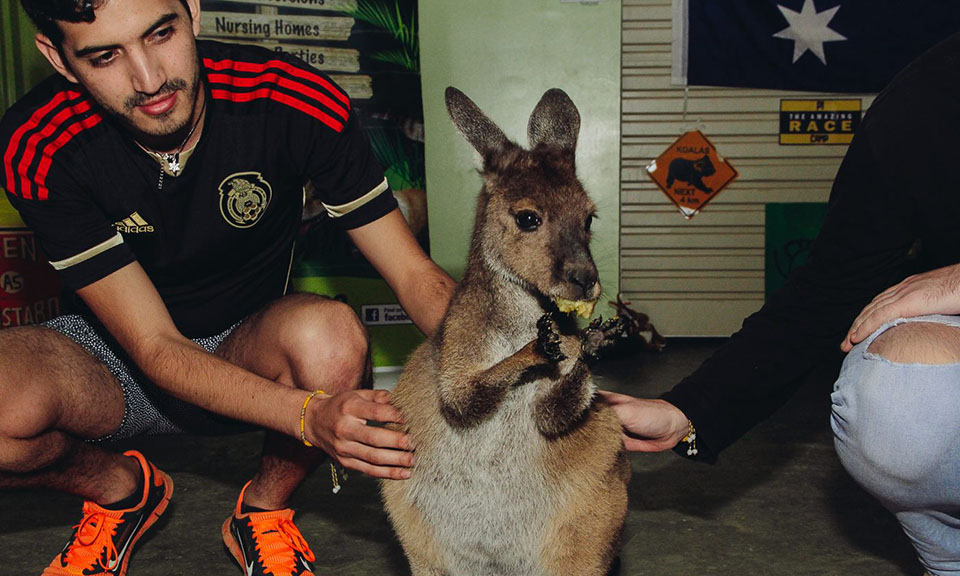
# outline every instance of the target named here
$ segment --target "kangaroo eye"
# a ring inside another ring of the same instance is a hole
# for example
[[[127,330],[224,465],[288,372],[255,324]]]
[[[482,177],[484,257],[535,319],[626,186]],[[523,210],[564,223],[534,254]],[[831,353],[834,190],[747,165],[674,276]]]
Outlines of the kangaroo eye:
[[[517,226],[524,231],[532,231],[538,228],[542,222],[540,216],[535,212],[528,210],[523,210],[516,214],[515,219]]]
[[[594,217],[592,214],[587,217],[587,218],[585,222],[585,229],[588,233],[591,229],[592,224]]]

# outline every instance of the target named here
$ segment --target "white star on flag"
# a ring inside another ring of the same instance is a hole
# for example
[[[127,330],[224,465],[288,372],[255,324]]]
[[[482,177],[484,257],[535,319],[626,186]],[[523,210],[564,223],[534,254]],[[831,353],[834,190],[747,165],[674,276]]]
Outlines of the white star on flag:
[[[789,24],[787,28],[776,33],[774,37],[786,39],[794,41],[793,64],[808,50],[817,56],[823,64],[827,65],[824,50],[824,42],[847,40],[846,37],[829,28],[828,24],[839,9],[839,5],[819,13],[816,10],[813,0],[805,0],[800,13],[778,5],[779,9]]]

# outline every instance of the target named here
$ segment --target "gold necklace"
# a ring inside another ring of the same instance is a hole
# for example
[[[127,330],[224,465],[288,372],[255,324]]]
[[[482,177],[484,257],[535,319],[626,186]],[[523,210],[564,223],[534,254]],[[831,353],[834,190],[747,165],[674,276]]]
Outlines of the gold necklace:
[[[143,149],[160,160],[161,162],[166,163],[166,168],[174,177],[178,176],[182,168],[180,161],[180,155],[184,147],[199,125],[202,121],[206,103],[205,97],[200,112],[200,113],[188,133],[175,152],[171,153],[167,153],[157,152],[140,145]],[[158,191],[162,191],[164,172],[164,167],[161,163],[158,180]]]

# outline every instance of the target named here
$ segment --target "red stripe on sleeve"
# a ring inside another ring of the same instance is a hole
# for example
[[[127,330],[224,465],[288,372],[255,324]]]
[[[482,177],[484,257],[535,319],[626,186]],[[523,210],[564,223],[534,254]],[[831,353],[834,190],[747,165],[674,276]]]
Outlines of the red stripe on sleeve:
[[[266,83],[273,83],[279,86],[293,90],[317,101],[323,104],[346,121],[349,113],[341,106],[325,95],[303,84],[291,80],[274,72],[269,72],[255,77],[240,77],[219,73],[208,74],[208,80],[212,83],[224,84],[230,86],[245,88],[257,86]]]
[[[6,189],[13,194],[17,194],[15,187],[15,175],[16,171],[12,164],[14,155],[19,147],[20,141],[25,133],[36,128],[47,114],[65,100],[79,97],[80,93],[73,91],[67,91],[59,93],[55,96],[45,105],[34,112],[29,119],[16,130],[11,138],[3,158],[4,166],[8,167],[6,174]]]
[[[97,125],[102,119],[99,114],[94,114],[85,118],[81,121],[71,125],[53,141],[47,144],[42,153],[41,161],[39,165],[35,176],[38,189],[38,200],[44,200],[48,199],[49,191],[45,186],[45,182],[52,160],[53,155],[61,148],[68,143],[73,136],[82,131]]]
[[[319,120],[339,133],[344,127],[343,123],[321,110],[288,95],[268,88],[262,88],[254,91],[235,93],[227,90],[211,89],[211,94],[214,98],[238,102],[247,102],[258,99],[270,99],[285,104],[303,112]]]
[[[216,71],[231,70],[246,72],[261,73],[270,68],[276,68],[288,73],[293,76],[310,81],[321,86],[333,95],[336,99],[340,100],[346,109],[350,110],[350,101],[347,95],[327,79],[310,71],[299,68],[280,60],[272,60],[262,63],[239,62],[231,60],[215,61],[209,58],[204,58],[204,64],[209,68]]]
[[[29,138],[23,155],[17,167],[17,173],[21,176],[22,197],[29,200],[32,196],[31,187],[31,181],[28,175],[29,167],[32,162],[36,152],[36,147],[40,140],[51,135],[66,121],[89,110],[91,106],[87,100],[83,100],[75,105],[62,110],[50,119],[43,129],[35,132]]]

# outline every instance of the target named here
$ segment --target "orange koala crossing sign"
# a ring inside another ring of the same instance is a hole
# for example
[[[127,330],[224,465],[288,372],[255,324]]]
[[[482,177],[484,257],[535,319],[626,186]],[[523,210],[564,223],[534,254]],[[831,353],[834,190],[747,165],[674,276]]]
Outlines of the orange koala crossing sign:
[[[662,154],[648,165],[646,169],[648,174],[658,186],[679,209],[685,218],[692,218],[714,197],[738,176],[737,170],[728,162],[718,155],[715,148],[700,131],[692,131],[684,134],[679,138]]]

